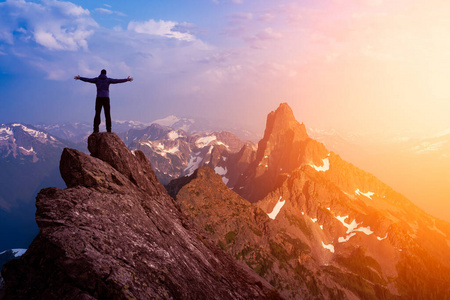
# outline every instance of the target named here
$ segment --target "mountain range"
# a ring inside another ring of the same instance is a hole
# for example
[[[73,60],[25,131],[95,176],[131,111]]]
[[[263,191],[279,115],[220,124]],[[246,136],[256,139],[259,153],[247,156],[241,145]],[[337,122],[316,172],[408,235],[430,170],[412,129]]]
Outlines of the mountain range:
[[[3,270],[6,284],[0,297],[23,297],[33,295],[84,297],[143,297],[145,292],[165,298],[194,298],[187,294],[192,283],[193,295],[208,298],[223,297],[231,287],[236,287],[232,298],[282,297],[288,299],[444,299],[450,294],[450,224],[428,214],[379,179],[343,159],[320,142],[310,137],[311,131],[296,120],[290,107],[284,103],[268,115],[264,135],[257,146],[227,132],[189,132],[159,124],[130,129],[118,136],[111,134],[90,135],[88,144],[91,157],[75,149],[64,149],[59,168],[68,189],[43,189],[38,197],[36,219],[41,231],[22,258],[7,264]],[[33,136],[19,124],[10,124],[0,131],[0,137],[7,137],[6,157],[35,164],[45,158],[36,154],[23,157],[11,149],[31,149],[17,143],[14,134],[23,130]],[[407,148],[418,154],[426,153],[436,148],[440,136]],[[221,297],[198,282],[218,280],[215,272],[219,272]],[[40,143],[60,146],[57,139],[48,134]],[[181,259],[187,267],[183,273],[173,263],[173,258]],[[150,282],[146,274],[153,274],[160,279]],[[41,269],[51,270],[52,274],[38,274]],[[334,139],[335,145],[343,145],[344,139]],[[167,183],[168,196],[159,181]],[[128,276],[124,273],[135,274],[133,283]],[[41,132],[34,129],[34,135],[44,137]],[[84,278],[95,278],[94,285]],[[64,288],[50,289],[55,284]]]
[[[63,148],[73,144],[42,131],[30,125],[14,123],[10,124],[1,124],[0,129],[0,229],[0,249],[27,248],[38,231],[34,218],[35,206],[34,199],[39,190],[50,185],[60,187],[64,186],[58,170],[60,156]]]
[[[305,290],[320,298],[393,299],[397,298],[420,299],[444,299],[450,294],[450,224],[428,215],[403,196],[370,174],[341,159],[337,154],[328,151],[323,144],[309,138],[304,125],[297,122],[287,104],[282,104],[278,109],[268,115],[265,135],[259,143],[255,159],[240,177],[234,189],[241,197],[229,190],[206,169],[200,169],[189,178],[177,180],[168,185],[168,189],[172,196],[181,203],[182,210],[207,232],[209,236],[237,259],[246,263],[281,291],[284,297],[294,299],[305,297]]]

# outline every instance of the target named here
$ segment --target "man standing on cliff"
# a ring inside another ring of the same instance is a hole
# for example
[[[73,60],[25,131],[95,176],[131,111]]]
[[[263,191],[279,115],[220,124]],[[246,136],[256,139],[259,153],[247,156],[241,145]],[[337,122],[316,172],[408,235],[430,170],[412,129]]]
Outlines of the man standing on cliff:
[[[81,77],[78,75],[73,78],[76,80],[80,80],[91,83],[95,83],[97,88],[97,94],[95,108],[94,129],[94,133],[99,131],[99,126],[101,122],[100,116],[102,107],[104,108],[105,117],[106,121],[106,126],[107,132],[111,132],[111,123],[110,106],[109,89],[109,85],[112,84],[121,83],[129,81],[133,81],[133,78],[129,76],[125,79],[114,79],[106,77],[106,71],[107,70],[103,69],[98,77],[94,78],[89,78]]]

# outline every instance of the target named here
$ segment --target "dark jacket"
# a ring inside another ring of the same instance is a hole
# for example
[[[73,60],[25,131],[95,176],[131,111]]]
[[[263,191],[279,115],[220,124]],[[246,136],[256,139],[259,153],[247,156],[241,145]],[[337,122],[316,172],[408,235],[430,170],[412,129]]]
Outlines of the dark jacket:
[[[109,85],[112,84],[127,82],[129,80],[125,79],[115,79],[109,78],[104,74],[100,74],[98,77],[94,78],[90,78],[80,77],[80,81],[81,80],[85,82],[95,83],[97,88],[97,97],[109,97]]]

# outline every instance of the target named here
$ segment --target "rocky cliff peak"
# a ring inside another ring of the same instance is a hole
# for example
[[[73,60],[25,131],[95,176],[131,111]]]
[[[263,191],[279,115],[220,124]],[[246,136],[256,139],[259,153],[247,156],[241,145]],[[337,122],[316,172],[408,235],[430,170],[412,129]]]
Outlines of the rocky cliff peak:
[[[153,298],[174,299],[255,299],[278,295],[270,285],[247,267],[237,263],[219,248],[181,212],[156,178],[149,163],[140,151],[130,152],[119,138],[114,133],[97,133],[89,137],[89,149],[92,155],[87,155],[76,150],[66,148],[62,153],[60,166],[61,174],[67,185],[68,189],[46,188],[38,194],[36,204],[36,219],[40,232],[21,259],[7,263],[1,271],[6,283],[0,293],[0,299],[149,299]]]
[[[281,103],[279,107],[274,111],[271,112],[267,117],[266,127],[263,139],[259,143],[258,148],[257,159],[261,159],[265,155],[270,155],[271,152],[294,142],[299,142],[308,139],[308,137],[304,123],[300,124],[295,118],[292,110],[287,103]]]
[[[309,138],[304,124],[299,123],[295,118],[292,110],[287,103],[282,103],[276,110],[271,112],[267,117],[267,121],[264,136],[258,144],[258,148],[255,160],[237,182],[234,188],[240,195],[252,202],[258,201],[267,195],[279,182],[280,175],[288,173],[306,164],[321,164],[323,159],[329,154],[323,144]]]

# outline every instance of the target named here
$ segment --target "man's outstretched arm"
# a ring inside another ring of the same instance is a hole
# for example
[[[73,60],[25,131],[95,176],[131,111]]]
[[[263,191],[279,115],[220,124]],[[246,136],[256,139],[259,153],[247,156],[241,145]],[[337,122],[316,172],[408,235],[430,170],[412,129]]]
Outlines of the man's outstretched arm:
[[[133,78],[129,76],[125,79],[116,79],[110,78],[110,83],[112,84],[121,83],[129,81],[131,81],[129,82],[133,81]]]
[[[86,82],[94,83],[96,82],[96,78],[89,78],[81,77],[78,75],[73,78],[76,80],[80,80]]]

